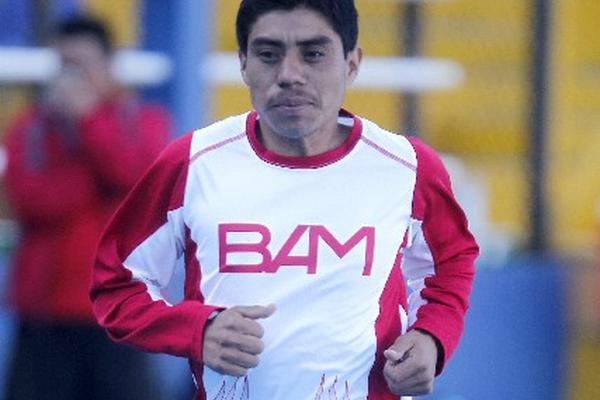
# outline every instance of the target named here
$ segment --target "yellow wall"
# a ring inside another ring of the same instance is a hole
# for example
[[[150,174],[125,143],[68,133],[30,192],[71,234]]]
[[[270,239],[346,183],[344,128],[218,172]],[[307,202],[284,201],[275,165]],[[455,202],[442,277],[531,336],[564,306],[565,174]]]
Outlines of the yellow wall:
[[[528,3],[521,0],[505,0],[500,2],[491,0],[457,0],[453,1],[425,3],[423,15],[424,34],[423,43],[423,54],[430,57],[448,58],[458,62],[466,72],[465,84],[457,90],[426,93],[422,99],[422,119],[423,135],[437,150],[460,155],[470,169],[480,174],[490,187],[490,216],[493,221],[502,225],[519,238],[524,238],[528,228],[528,218],[526,210],[528,177],[526,173],[528,84],[529,40],[529,14]]]
[[[86,0],[85,6],[89,12],[103,18],[107,23],[114,36],[116,44],[120,46],[132,46],[137,44],[138,38],[140,20],[140,0],[122,0],[117,2],[112,0]]]
[[[519,237],[525,237],[528,230],[528,187],[531,178],[526,169],[530,115],[529,75],[532,3],[519,0],[456,0],[447,2],[431,2],[424,6],[424,52],[427,56],[450,58],[458,61],[466,70],[467,77],[465,86],[456,91],[425,94],[422,106],[424,135],[439,150],[461,155],[471,168],[480,172],[490,185],[491,197],[490,211],[492,220],[505,226]],[[553,1],[551,53],[548,147],[547,163],[550,240],[555,249],[568,254],[591,253],[596,227],[595,211],[600,198],[600,35],[598,27],[600,4],[597,0],[568,1]]]
[[[450,58],[459,62],[467,72],[465,85],[456,91],[425,94],[422,101],[423,132],[429,142],[437,149],[460,155],[471,169],[482,176],[490,186],[490,217],[521,239],[526,239],[528,234],[528,187],[531,178],[527,170],[528,141],[531,105],[529,71],[531,59],[532,2],[517,0],[454,0],[428,3],[424,6],[424,53],[428,56]],[[600,0],[553,0],[550,30],[549,110],[547,144],[547,188],[549,238],[553,249],[564,255],[576,255],[578,259],[591,260],[600,241],[600,224],[596,216],[596,209],[600,204],[600,20]],[[579,310],[573,318],[573,351],[571,369],[570,399],[598,399],[600,387],[596,378],[600,370],[599,341],[583,338],[581,320],[588,318]],[[584,305],[578,297],[578,310],[585,308],[586,313],[594,312],[591,303]],[[574,274],[579,274],[581,266],[573,265]]]
[[[552,233],[551,239],[554,247],[564,253],[590,259],[593,255],[600,256],[600,220],[595,212],[600,203],[600,24],[600,3],[596,0],[554,0],[554,4],[551,103],[549,146],[549,197],[551,201]],[[600,325],[596,325],[595,337],[579,333],[574,339],[570,398],[575,400],[594,400],[600,398],[600,384],[597,379],[600,365]],[[579,298],[578,313],[579,328],[585,328],[584,321],[599,319],[600,311],[597,306],[600,287],[600,259],[596,259],[594,269],[581,277],[575,292]],[[590,299],[583,299],[579,294],[589,288]],[[580,275],[583,268],[574,269]]]
[[[592,252],[597,227],[596,209],[600,204],[600,28],[600,2],[596,0],[554,1],[553,68],[549,146],[550,174],[549,191],[552,209],[552,240],[556,248],[569,253]]]

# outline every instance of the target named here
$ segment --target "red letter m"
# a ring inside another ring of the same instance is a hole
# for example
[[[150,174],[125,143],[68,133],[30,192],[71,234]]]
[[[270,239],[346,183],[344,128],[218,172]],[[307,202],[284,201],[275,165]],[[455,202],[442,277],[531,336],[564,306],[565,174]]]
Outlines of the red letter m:
[[[323,226],[312,226],[310,233],[310,252],[317,251],[318,241],[320,237],[335,253],[341,259],[362,241],[366,240],[365,249],[365,263],[362,275],[367,276],[371,274],[374,256],[375,236],[375,231],[374,227],[362,227],[351,237],[344,243],[341,243]]]

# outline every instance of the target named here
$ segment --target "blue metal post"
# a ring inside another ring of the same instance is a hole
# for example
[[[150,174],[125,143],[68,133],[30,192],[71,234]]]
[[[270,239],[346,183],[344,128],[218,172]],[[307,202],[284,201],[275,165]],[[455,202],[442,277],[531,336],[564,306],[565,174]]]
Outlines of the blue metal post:
[[[199,127],[206,123],[209,118],[209,106],[208,85],[200,79],[199,69],[204,57],[211,50],[211,39],[213,35],[213,24],[212,26],[214,4],[213,0],[175,0],[171,1],[157,0],[143,0],[143,27],[142,42],[145,49],[164,52],[171,57],[174,67],[172,79],[163,87],[145,90],[145,96],[164,102],[173,112],[175,123],[175,133],[178,135]]]

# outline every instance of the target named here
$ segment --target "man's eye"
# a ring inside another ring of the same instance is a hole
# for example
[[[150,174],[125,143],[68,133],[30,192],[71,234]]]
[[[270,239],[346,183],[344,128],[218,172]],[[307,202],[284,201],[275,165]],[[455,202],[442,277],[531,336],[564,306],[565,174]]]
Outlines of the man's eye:
[[[263,51],[259,51],[257,54],[258,56],[263,62],[272,63],[277,61],[278,57],[277,53],[273,51],[265,50]]]
[[[306,61],[312,62],[316,62],[322,59],[325,55],[325,53],[321,51],[314,50],[312,51],[307,51],[304,53],[304,57]]]

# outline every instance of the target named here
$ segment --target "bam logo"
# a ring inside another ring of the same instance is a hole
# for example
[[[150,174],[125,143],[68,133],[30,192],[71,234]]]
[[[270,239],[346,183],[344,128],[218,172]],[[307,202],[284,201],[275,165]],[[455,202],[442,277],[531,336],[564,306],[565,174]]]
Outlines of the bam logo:
[[[320,225],[298,225],[276,254],[272,254],[268,247],[271,241],[271,233],[267,226],[258,224],[232,223],[219,225],[219,242],[220,272],[239,273],[275,273],[283,266],[297,266],[306,267],[308,274],[316,274],[319,247],[319,243],[325,243],[340,259],[344,257],[352,250],[364,242],[364,263],[362,275],[367,276],[371,274],[374,256],[375,238],[375,227],[362,227],[346,241],[342,243],[325,227]],[[255,254],[260,258],[260,262],[253,264],[230,264],[227,257],[236,253]],[[301,239],[308,236],[308,255],[291,255],[293,250]],[[240,234],[249,237],[256,238],[251,244],[248,240],[230,241],[234,237]]]

